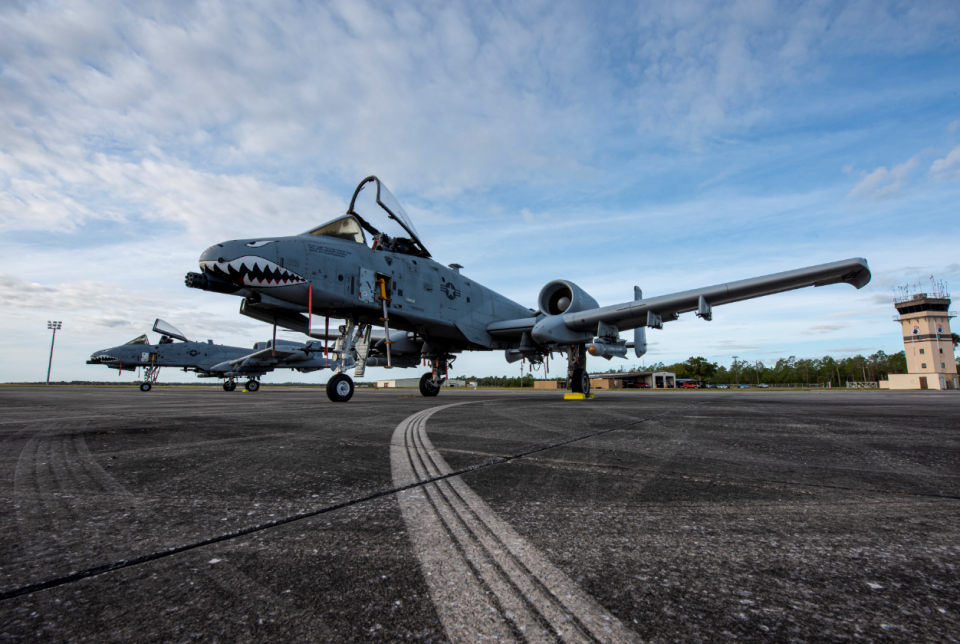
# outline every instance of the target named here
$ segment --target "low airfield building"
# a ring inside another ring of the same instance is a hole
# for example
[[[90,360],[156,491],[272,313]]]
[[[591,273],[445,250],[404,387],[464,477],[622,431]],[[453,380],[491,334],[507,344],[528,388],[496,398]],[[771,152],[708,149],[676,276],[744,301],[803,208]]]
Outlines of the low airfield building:
[[[676,387],[676,374],[672,372],[628,372],[624,373],[604,374],[595,374],[590,376],[591,382],[591,388],[600,390],[607,389],[619,389],[642,388],[659,389]]]
[[[409,378],[405,379],[383,380],[376,381],[376,388],[413,388],[415,389],[419,387],[420,378]],[[443,386],[446,387],[466,387],[467,383],[463,380],[447,380]]]

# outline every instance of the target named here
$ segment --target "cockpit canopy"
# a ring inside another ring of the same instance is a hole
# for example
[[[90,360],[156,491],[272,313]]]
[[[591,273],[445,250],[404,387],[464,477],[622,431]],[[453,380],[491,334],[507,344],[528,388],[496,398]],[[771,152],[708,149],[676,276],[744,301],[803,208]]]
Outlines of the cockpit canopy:
[[[168,323],[159,318],[157,318],[153,327],[153,331],[168,337],[174,338],[185,342],[189,340],[177,329]]]
[[[372,247],[376,250],[383,250],[429,258],[430,254],[422,243],[414,226],[406,212],[385,185],[374,175],[363,180],[355,191],[346,214],[305,233],[311,235],[332,237],[365,244],[366,240],[363,231],[369,232],[373,238]],[[391,236],[378,230],[371,222],[378,212],[371,212],[365,206],[363,216],[357,210],[357,200],[368,183],[376,204],[388,218],[396,222],[409,237],[399,236]]]
[[[142,344],[147,345],[149,344],[149,340],[146,334],[143,334],[126,343],[126,345],[137,345]]]
[[[308,232],[307,234],[314,235],[332,237],[364,244],[366,243],[362,228],[357,219],[350,215],[345,215],[340,218],[322,225]]]

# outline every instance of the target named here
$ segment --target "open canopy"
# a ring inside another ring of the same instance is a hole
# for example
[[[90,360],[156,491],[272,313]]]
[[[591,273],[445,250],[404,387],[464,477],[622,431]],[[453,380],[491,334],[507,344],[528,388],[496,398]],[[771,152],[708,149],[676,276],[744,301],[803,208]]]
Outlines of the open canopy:
[[[168,323],[158,318],[156,320],[152,330],[163,335],[184,341],[188,341],[187,338],[174,327]]]
[[[377,235],[381,233],[355,210],[357,199],[361,192],[369,184],[375,191],[376,203],[386,212],[388,216],[399,224],[410,236],[409,240],[413,245],[412,254],[424,257],[431,257],[429,253],[423,244],[410,218],[396,199],[388,189],[376,176],[371,176],[364,179],[358,186],[351,200],[347,213],[357,219],[361,226],[373,235]]]

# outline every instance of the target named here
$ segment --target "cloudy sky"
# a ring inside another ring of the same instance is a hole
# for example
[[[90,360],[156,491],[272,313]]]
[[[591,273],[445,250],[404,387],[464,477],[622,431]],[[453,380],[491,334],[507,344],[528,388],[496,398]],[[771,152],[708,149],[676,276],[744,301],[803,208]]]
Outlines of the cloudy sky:
[[[709,324],[689,314],[650,336],[649,362],[701,355],[728,365],[732,356],[764,360],[902,349],[891,300],[893,286],[937,277],[960,285],[960,73],[960,5],[954,1],[577,3],[397,2],[100,2],[5,2],[0,12],[0,381],[43,380],[50,342],[46,320],[63,319],[54,360],[53,379],[117,379],[84,361],[93,351],[126,342],[163,317],[192,337],[245,346],[269,336],[270,328],[238,314],[239,299],[185,288],[183,278],[206,247],[223,239],[294,234],[341,214],[358,180],[376,173],[404,204],[437,261],[462,264],[470,277],[530,307],[546,281],[571,278],[604,305],[631,299],[635,283],[649,296],[851,257],[867,257],[874,281],[860,292],[846,285],[811,289],[718,308]],[[462,357],[454,373],[515,374],[498,353]],[[296,377],[323,383],[327,373]]]

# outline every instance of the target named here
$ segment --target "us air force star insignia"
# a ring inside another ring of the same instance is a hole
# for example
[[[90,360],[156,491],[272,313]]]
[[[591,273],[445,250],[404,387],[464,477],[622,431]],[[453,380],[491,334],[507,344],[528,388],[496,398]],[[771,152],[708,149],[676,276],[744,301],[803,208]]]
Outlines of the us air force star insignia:
[[[448,298],[448,299],[453,300],[460,295],[460,291],[450,282],[445,282],[440,290],[444,292]]]
[[[191,356],[195,356],[198,355],[199,352],[197,350],[193,349],[189,351],[189,355]]]

